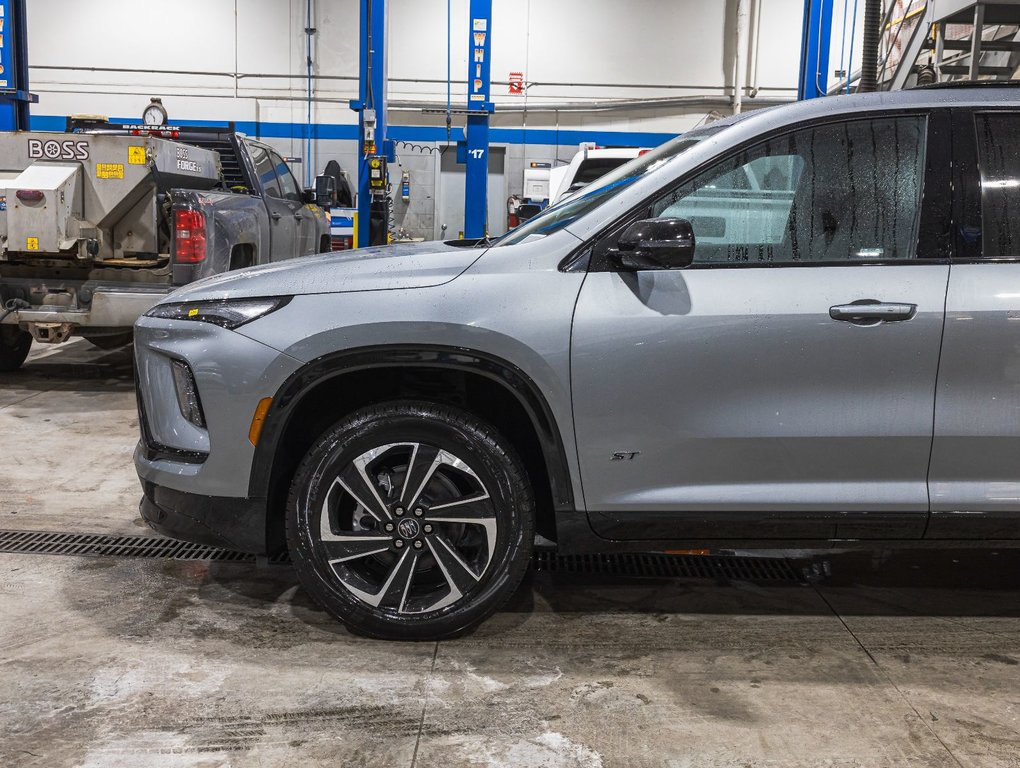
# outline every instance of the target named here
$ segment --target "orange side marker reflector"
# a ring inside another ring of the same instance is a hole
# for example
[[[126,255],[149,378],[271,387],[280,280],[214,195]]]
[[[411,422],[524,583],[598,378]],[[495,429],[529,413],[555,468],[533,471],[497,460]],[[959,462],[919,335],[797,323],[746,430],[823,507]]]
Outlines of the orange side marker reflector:
[[[260,400],[254,413],[249,432],[249,440],[253,446],[257,446],[262,428],[267,413],[272,401],[272,397],[267,397]]]

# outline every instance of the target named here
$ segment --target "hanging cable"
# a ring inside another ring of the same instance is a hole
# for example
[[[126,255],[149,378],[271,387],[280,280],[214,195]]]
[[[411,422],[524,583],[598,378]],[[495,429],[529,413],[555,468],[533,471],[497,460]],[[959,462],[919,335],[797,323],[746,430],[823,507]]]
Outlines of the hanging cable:
[[[849,73],[845,68],[846,31],[849,4],[849,0],[844,0],[843,20],[842,24],[841,37],[840,64],[839,69],[843,74],[843,76],[849,78]]]
[[[854,0],[854,7],[851,25],[851,34],[849,55],[846,72],[846,94],[849,95],[851,91],[852,66],[854,50],[856,29],[856,22],[858,11],[858,0]]]
[[[313,11],[312,6],[312,0],[307,0],[306,26],[305,30],[306,36],[307,98],[307,108],[305,146],[305,173],[306,179],[305,186],[310,188],[312,181],[312,106],[313,102],[312,97],[313,66],[312,53],[312,36],[316,31],[312,24]]]
[[[447,105],[446,114],[447,146],[449,146],[451,140],[452,122],[452,109],[451,86],[452,81],[451,58],[452,54],[451,35],[452,23],[451,4],[451,0],[447,0]]]

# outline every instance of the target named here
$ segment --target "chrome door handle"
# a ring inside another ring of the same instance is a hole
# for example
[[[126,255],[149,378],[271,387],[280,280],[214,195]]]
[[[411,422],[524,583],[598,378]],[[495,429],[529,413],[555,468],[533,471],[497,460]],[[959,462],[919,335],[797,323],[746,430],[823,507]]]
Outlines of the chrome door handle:
[[[829,314],[832,319],[862,325],[871,325],[883,322],[892,322],[909,320],[916,314],[917,306],[913,304],[896,302],[879,302],[875,300],[859,300],[848,304],[838,305],[830,307]]]

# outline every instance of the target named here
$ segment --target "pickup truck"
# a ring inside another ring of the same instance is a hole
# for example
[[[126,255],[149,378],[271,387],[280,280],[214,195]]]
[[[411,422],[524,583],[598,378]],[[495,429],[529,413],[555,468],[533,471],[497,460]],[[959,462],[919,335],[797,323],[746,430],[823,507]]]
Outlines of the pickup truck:
[[[331,178],[317,177],[315,190],[302,190],[285,161],[273,148],[229,129],[96,125],[63,133],[21,132],[0,136],[0,371],[19,368],[33,341],[58,344],[76,334],[105,349],[128,343],[134,321],[165,294],[198,279],[230,270],[330,250],[329,218],[321,206],[329,205]]]

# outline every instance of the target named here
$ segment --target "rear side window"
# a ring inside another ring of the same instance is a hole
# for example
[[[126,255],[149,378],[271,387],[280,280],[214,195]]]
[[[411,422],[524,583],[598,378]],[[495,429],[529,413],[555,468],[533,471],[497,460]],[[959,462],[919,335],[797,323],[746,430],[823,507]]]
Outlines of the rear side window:
[[[577,171],[571,185],[581,184],[586,185],[594,181],[609,172],[629,161],[629,158],[589,158],[582,161],[578,167]]]
[[[298,185],[285,161],[277,153],[273,152],[271,154],[276,170],[284,197],[295,202],[301,202],[301,194]]]
[[[696,238],[695,263],[750,263],[855,262],[909,259],[915,256],[923,179],[926,120],[922,115],[852,121],[806,128],[770,140],[716,165],[653,204],[652,216],[685,218],[691,222]]]
[[[272,159],[264,147],[249,143],[248,147],[264,192],[268,196],[278,198],[282,196]]]
[[[1020,114],[983,114],[977,116],[978,147],[981,182],[983,256],[987,258],[1020,258],[1020,139]]]

